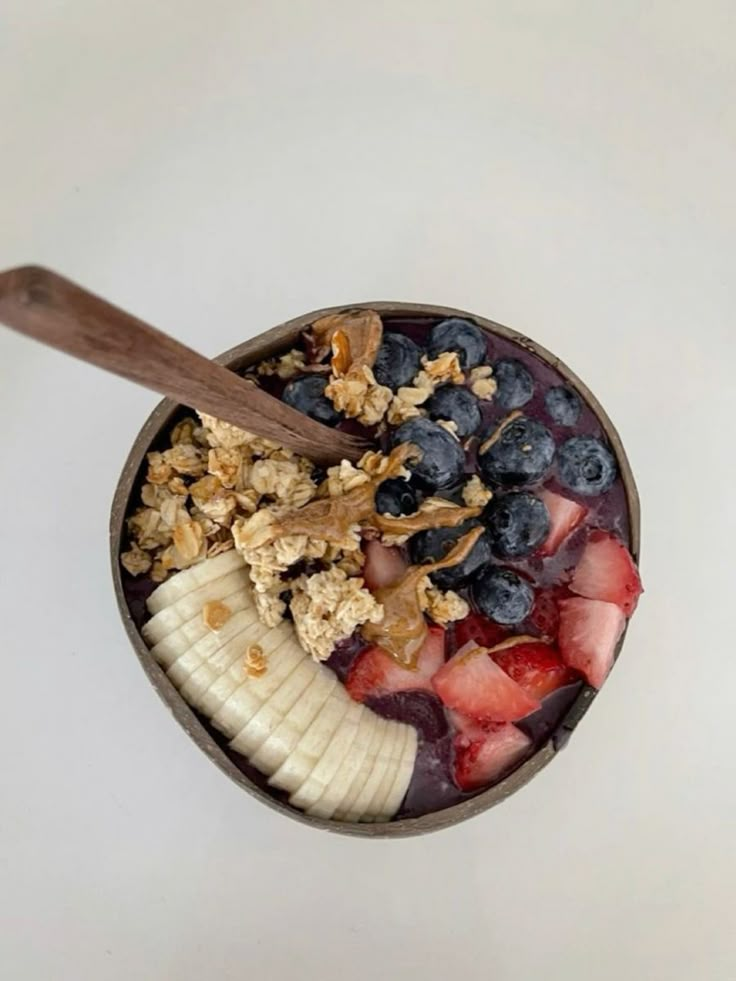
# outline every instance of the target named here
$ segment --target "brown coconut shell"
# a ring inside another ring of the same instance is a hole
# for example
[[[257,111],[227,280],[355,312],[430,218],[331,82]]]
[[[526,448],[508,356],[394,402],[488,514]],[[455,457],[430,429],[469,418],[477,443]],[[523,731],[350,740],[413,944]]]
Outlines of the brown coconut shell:
[[[379,824],[346,823],[311,817],[269,794],[237,767],[197,714],[190,708],[151,655],[131,615],[124,592],[119,557],[125,546],[125,518],[132,508],[132,500],[147,453],[169,426],[181,407],[167,398],[156,407],[141,429],[124,466],[113,500],[110,522],[110,550],[114,588],[122,620],[132,647],[151,683],[180,726],[217,767],[244,790],[270,808],[312,827],[352,836],[386,838],[418,835],[449,827],[488,810],[520,789],[551,761],[579,723],[597,693],[585,686],[555,733],[535,754],[500,783],[468,800],[431,814]],[[640,544],[640,502],[633,474],[619,435],[601,405],[582,381],[558,358],[531,339],[503,325],[455,308],[396,302],[354,304],[317,310],[286,322],[235,347],[214,360],[236,371],[291,348],[308,326],[319,317],[346,309],[366,308],[378,311],[386,319],[431,325],[439,319],[458,317],[469,319],[491,335],[515,342],[554,368],[595,414],[616,457],[628,504],[631,552],[638,563]],[[625,633],[615,654],[618,658],[623,645]]]

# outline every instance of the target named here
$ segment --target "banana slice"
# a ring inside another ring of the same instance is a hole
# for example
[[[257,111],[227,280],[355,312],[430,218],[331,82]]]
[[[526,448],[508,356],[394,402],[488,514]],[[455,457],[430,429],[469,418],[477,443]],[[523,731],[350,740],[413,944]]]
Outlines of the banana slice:
[[[303,784],[291,795],[290,802],[292,806],[305,810],[317,803],[333,780],[344,759],[351,751],[357,735],[360,723],[366,711],[360,703],[352,701],[343,718],[325,750]]]
[[[347,820],[346,815],[350,813],[354,804],[374,770],[379,751],[385,739],[388,726],[387,720],[377,717],[368,748],[362,763],[351,784],[344,798],[331,816],[336,820]]]
[[[197,706],[202,713],[210,718],[222,708],[246,680],[244,657],[252,640],[250,632],[250,627],[246,635],[240,635],[237,656],[226,670],[199,697]],[[285,642],[279,627],[272,629],[280,633],[274,634],[270,631],[259,634],[259,643],[270,635],[272,647],[267,649],[275,649]],[[255,710],[260,709],[260,703]],[[267,629],[261,626],[261,630]]]
[[[253,608],[234,614],[218,632],[209,631],[171,664],[167,671],[167,676],[179,689],[198,668],[234,638],[252,628],[258,616]]]
[[[268,654],[268,666],[266,672],[258,677],[247,677],[224,704],[212,717],[212,724],[223,732],[229,740],[243,729],[265,702],[276,690],[297,666],[306,655],[294,637],[290,638]]]
[[[345,811],[344,820],[349,821],[359,821],[369,812],[371,804],[384,782],[388,782],[388,774],[395,778],[395,764],[394,759],[399,757],[396,748],[397,741],[401,738],[401,730],[398,723],[391,721],[386,721],[386,728],[383,742],[377,753],[373,769],[349,810]]]
[[[251,757],[282,722],[289,711],[314,679],[319,665],[310,659],[304,658],[278,689],[263,705],[252,719],[230,742],[230,748],[247,756]]]
[[[201,611],[168,635],[151,649],[151,652],[161,666],[166,670],[181,656],[187,652],[192,646],[204,637],[212,633],[211,629],[205,624]],[[253,607],[250,592],[239,587],[236,592],[226,597],[221,601],[230,608],[232,615]]]
[[[383,805],[380,814],[376,817],[376,821],[386,821],[391,819],[399,809],[404,799],[412,777],[417,753],[418,740],[416,731],[413,726],[408,726],[409,731],[404,750],[395,780]]]
[[[193,590],[170,606],[163,609],[152,617],[142,628],[142,633],[148,644],[152,646],[158,643],[171,632],[199,613],[206,602],[221,600],[241,587],[245,590],[250,589],[247,573],[244,567]]]
[[[326,785],[320,796],[312,805],[307,807],[307,814],[327,819],[332,817],[347,795],[356,776],[361,770],[371,744],[376,733],[381,734],[380,719],[370,709],[365,709],[361,716],[354,741],[334,774]],[[304,788],[300,788],[300,795]]]
[[[251,758],[251,763],[262,772],[268,775],[274,774],[282,765],[294,750],[315,718],[338,687],[337,677],[327,669],[317,665],[320,670],[282,721]]]
[[[196,565],[177,573],[155,589],[147,601],[148,610],[153,616],[194,590],[239,568],[243,568],[245,564],[240,554],[233,549],[213,558],[204,560]]]
[[[381,820],[388,797],[396,782],[407,745],[411,737],[412,728],[400,723],[400,730],[397,741],[394,746],[390,766],[386,769],[386,774],[361,820],[366,821],[377,821]]]
[[[250,644],[260,643],[266,629],[261,623],[254,608],[241,612],[230,618],[220,631],[212,632],[195,644],[168,669],[167,676],[180,688],[196,670],[205,666],[225,642],[237,636],[241,645],[241,652],[244,657]],[[289,634],[282,626],[267,632],[269,645],[279,644],[288,640]]]
[[[303,784],[327,749],[337,729],[349,708],[349,703],[354,704],[342,687],[337,687],[332,693],[287,759],[269,779],[268,783],[292,794]]]

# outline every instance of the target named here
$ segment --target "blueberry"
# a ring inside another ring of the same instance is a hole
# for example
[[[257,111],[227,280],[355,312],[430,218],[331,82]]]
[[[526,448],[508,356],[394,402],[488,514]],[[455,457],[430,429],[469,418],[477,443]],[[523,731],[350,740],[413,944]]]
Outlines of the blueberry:
[[[402,478],[392,478],[382,482],[379,486],[375,496],[375,506],[378,514],[387,514],[397,517],[403,515],[413,514],[417,511],[419,503],[419,496],[417,490],[406,480]]]
[[[324,424],[335,425],[341,418],[331,402],[323,393],[329,381],[326,377],[316,374],[309,374],[296,378],[287,384],[283,392],[282,398],[285,403],[316,420]]]
[[[470,519],[457,527],[429,529],[418,533],[411,537],[408,544],[412,564],[422,564],[443,558],[461,537],[479,524],[478,520]],[[492,559],[489,534],[483,533],[475,544],[466,558],[455,566],[432,573],[429,578],[442,590],[454,589],[464,585],[482,568]]]
[[[483,443],[478,458],[478,467],[485,481],[494,485],[508,487],[533,483],[542,479],[552,462],[555,451],[554,439],[548,429],[540,422],[522,415],[506,424],[493,442],[483,451]]]
[[[410,385],[421,368],[420,360],[421,350],[410,338],[404,335],[395,333],[385,333],[378,352],[373,369],[376,380],[380,384],[395,390],[402,386]]]
[[[534,600],[534,592],[530,584],[511,571],[497,567],[488,567],[475,581],[472,587],[472,598],[479,611],[500,625],[516,625],[525,620],[531,611]]]
[[[562,444],[558,452],[558,462],[559,476],[561,483],[574,492],[587,496],[595,496],[607,491],[615,481],[618,471],[614,456],[600,440],[591,436],[577,436],[569,439]]]
[[[494,377],[498,386],[495,398],[496,403],[506,409],[516,409],[526,404],[532,397],[534,389],[534,381],[531,374],[521,361],[512,358],[498,360],[493,364]]]
[[[454,421],[457,426],[457,435],[462,438],[471,434],[478,428],[481,422],[481,413],[477,398],[470,390],[458,385],[444,385],[436,390],[426,404],[427,410],[430,418],[437,420],[441,419]]]
[[[446,351],[453,351],[458,353],[461,367],[465,369],[477,366],[487,356],[487,344],[485,334],[478,326],[467,320],[459,318],[450,318],[434,326],[430,331],[428,349],[431,358],[435,358]]]
[[[564,386],[557,386],[548,390],[545,396],[545,404],[547,412],[551,419],[560,426],[573,427],[577,424],[582,410],[582,406],[579,398],[575,392]]]
[[[424,485],[431,489],[445,488],[459,481],[464,471],[465,457],[460,443],[448,432],[435,422],[423,417],[419,417],[405,422],[392,435],[392,446],[410,442],[417,446],[422,453],[421,459],[415,462],[409,462],[408,467]]]
[[[485,509],[483,517],[490,535],[492,549],[495,555],[501,558],[519,558],[531,554],[547,538],[550,528],[550,518],[546,506],[539,498],[528,492],[513,492],[494,497]]]

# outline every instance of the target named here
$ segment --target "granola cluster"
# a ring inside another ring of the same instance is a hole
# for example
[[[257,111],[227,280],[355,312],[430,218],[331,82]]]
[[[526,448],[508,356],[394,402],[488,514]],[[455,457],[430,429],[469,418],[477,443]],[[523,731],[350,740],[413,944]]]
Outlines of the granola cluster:
[[[141,493],[141,505],[127,520],[130,547],[121,557],[122,564],[131,575],[149,574],[153,581],[162,582],[170,572],[187,568],[199,561],[233,547],[232,524],[269,506],[300,507],[317,494],[317,485],[311,478],[313,468],[309,461],[276,444],[203,413],[200,420],[187,418],[178,423],[169,434],[170,447],[147,454],[148,467]]]

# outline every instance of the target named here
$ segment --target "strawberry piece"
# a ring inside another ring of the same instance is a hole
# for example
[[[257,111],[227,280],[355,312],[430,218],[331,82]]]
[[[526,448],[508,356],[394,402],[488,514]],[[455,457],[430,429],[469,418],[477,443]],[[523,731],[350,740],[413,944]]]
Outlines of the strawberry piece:
[[[363,575],[366,585],[371,591],[390,585],[400,579],[407,568],[407,564],[398,548],[384,546],[378,541],[374,540],[365,542],[364,547],[366,558]]]
[[[538,551],[539,556],[549,556],[554,555],[562,544],[582,522],[588,513],[588,509],[583,505],[548,490],[544,490],[538,495],[546,506],[550,519],[550,532]]]
[[[560,626],[558,642],[563,662],[581,672],[593,687],[600,688],[612,666],[616,647],[625,627],[626,620],[620,608],[613,603],[582,598],[571,598],[560,602]]]
[[[485,729],[464,726],[460,729],[454,741],[455,755],[454,777],[457,784],[461,789],[468,791],[477,789],[498,779],[518,763],[527,752],[532,744],[530,738],[513,725],[506,723],[491,724]]]
[[[427,637],[418,655],[417,668],[413,670],[402,666],[381,647],[373,646],[361,652],[355,659],[349,670],[345,683],[346,690],[355,701],[363,702],[366,698],[407,690],[419,690],[434,691],[430,679],[444,665],[445,630],[437,626],[430,626]]]
[[[563,586],[554,586],[537,590],[534,605],[529,616],[529,621],[539,632],[541,636],[551,641],[556,640],[559,627],[559,601],[570,596],[569,590]]]
[[[520,638],[518,643],[502,645],[495,651],[489,652],[492,658],[526,693],[540,701],[547,695],[558,688],[576,680],[576,673],[564,664],[555,648],[539,641],[531,641],[527,638]]]
[[[467,617],[454,623],[454,644],[457,651],[469,641],[473,641],[477,646],[489,648],[494,646],[503,640],[507,635],[507,629],[478,613],[470,613]]]
[[[539,708],[539,701],[528,694],[491,659],[484,648],[474,647],[471,642],[455,654],[437,673],[432,680],[433,687],[445,705],[479,722],[510,722],[524,717]]]
[[[574,593],[589,599],[606,601],[618,605],[627,616],[631,616],[636,607],[638,599],[643,590],[638,571],[628,550],[617,538],[607,532],[597,530],[592,532],[570,583],[570,588]]]

